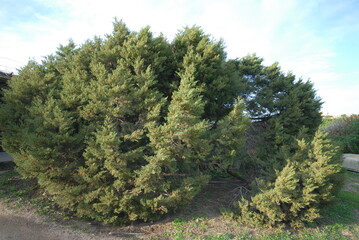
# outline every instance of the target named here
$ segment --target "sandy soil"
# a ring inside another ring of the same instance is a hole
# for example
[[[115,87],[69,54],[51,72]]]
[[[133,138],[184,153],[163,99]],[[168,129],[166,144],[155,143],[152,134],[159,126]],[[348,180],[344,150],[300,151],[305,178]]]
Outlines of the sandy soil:
[[[105,236],[98,235],[81,232],[80,230],[72,230],[67,226],[62,226],[54,222],[46,222],[39,216],[30,212],[26,211],[19,212],[7,208],[0,202],[0,240],[76,240],[85,240],[99,239],[103,240],[108,239],[122,239],[121,237]]]
[[[18,240],[76,240],[80,240],[84,239],[88,240],[97,239],[103,240],[122,239],[132,239],[157,237],[169,229],[171,229],[171,220],[178,217],[183,218],[191,218],[192,215],[198,216],[204,214],[211,219],[211,225],[218,225],[218,227],[210,227],[216,231],[220,229],[226,229],[228,226],[221,221],[220,214],[218,209],[227,205],[238,195],[237,191],[241,190],[236,181],[219,180],[211,182],[194,204],[192,208],[182,213],[175,214],[155,223],[139,223],[122,227],[108,226],[99,225],[93,222],[89,222],[78,220],[66,220],[63,226],[60,221],[49,221],[47,217],[35,213],[34,209],[27,205],[9,209],[7,206],[11,206],[13,204],[3,203],[0,200],[0,240],[7,240],[11,239]],[[74,227],[78,230],[73,231]],[[219,195],[224,197],[217,197]]]

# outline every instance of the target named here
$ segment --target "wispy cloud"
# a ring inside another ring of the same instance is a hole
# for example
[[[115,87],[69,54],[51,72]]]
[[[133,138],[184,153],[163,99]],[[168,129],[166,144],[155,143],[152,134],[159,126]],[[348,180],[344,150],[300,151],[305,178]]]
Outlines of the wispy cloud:
[[[352,84],[359,77],[353,68],[339,69],[338,62],[348,61],[348,52],[343,52],[341,47],[354,37],[359,38],[359,23],[356,18],[359,14],[359,2],[354,0],[335,1],[331,0],[306,1],[292,0],[285,1],[277,0],[260,0],[254,1],[240,0],[236,1],[228,0],[219,1],[215,0],[141,0],[133,1],[111,0],[94,1],[70,0],[55,0],[51,1],[43,0],[23,1],[19,0],[14,3],[23,6],[18,8],[9,7],[4,5],[0,10],[0,19],[2,23],[0,27],[0,66],[6,66],[13,69],[25,64],[30,57],[39,60],[44,56],[53,53],[60,44],[65,44],[70,37],[79,45],[86,39],[91,38],[95,35],[103,35],[112,31],[112,22],[114,18],[123,19],[130,29],[137,31],[148,24],[155,33],[161,32],[171,40],[184,25],[198,25],[218,39],[223,38],[226,45],[229,58],[238,58],[250,53],[256,53],[265,59],[265,63],[270,64],[278,60],[284,71],[291,71],[299,77],[306,79],[310,78],[325,102],[324,108],[343,109],[338,107],[331,99],[336,88],[343,92],[340,99],[345,99],[349,102],[357,102],[359,94],[357,88],[346,87],[345,83],[350,78]],[[356,53],[350,52],[351,56],[358,56],[359,48]],[[354,73],[344,78],[344,73]],[[337,88],[338,82],[342,83],[341,88]]]

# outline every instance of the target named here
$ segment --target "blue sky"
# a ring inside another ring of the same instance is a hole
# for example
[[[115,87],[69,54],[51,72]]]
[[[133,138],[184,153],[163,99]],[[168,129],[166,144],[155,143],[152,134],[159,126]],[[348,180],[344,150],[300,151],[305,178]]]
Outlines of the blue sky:
[[[155,33],[163,33],[170,41],[183,26],[199,25],[215,38],[224,40],[229,58],[238,58],[254,53],[264,58],[267,65],[277,61],[285,72],[291,71],[298,77],[311,80],[324,103],[322,111],[326,114],[338,115],[345,114],[359,114],[359,0],[313,0],[309,1],[295,0],[141,0],[103,0],[99,1],[73,0],[0,0],[0,70],[14,72],[26,64],[30,58],[41,62],[42,57],[53,53],[60,44],[66,44],[71,37],[78,45],[96,35],[101,36],[112,31],[112,24],[114,17],[123,20],[131,30],[137,31],[148,24]]]

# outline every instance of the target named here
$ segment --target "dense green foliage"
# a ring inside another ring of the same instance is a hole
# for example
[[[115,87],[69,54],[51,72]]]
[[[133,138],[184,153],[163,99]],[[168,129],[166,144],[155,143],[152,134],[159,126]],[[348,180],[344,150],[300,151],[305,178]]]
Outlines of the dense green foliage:
[[[3,102],[2,100],[3,94],[2,90],[7,87],[7,81],[11,79],[12,75],[13,74],[10,74],[0,71],[0,104],[4,103]],[[2,131],[0,127],[0,152],[2,152],[3,151],[1,143],[2,133],[1,133]]]
[[[332,140],[340,146],[341,146],[344,153],[348,153],[359,154],[359,115],[354,115],[350,116],[343,116],[339,118],[336,118],[328,120],[324,120],[322,126],[323,130],[327,132]]]
[[[3,147],[14,156],[19,171],[23,176],[36,179],[61,207],[69,209],[79,216],[110,223],[117,223],[139,220],[153,220],[186,204],[205,186],[213,173],[226,172],[247,178],[249,182],[258,177],[275,182],[247,203],[247,209],[257,209],[258,201],[263,202],[265,210],[271,208],[272,195],[268,196],[266,191],[274,191],[276,199],[284,191],[304,207],[296,207],[299,222],[310,220],[306,212],[316,213],[319,203],[330,198],[332,176],[336,174],[335,149],[329,150],[328,144],[319,134],[311,141],[321,120],[319,111],[321,106],[311,83],[296,79],[292,73],[284,74],[277,63],[265,67],[262,59],[254,55],[247,56],[241,59],[227,60],[222,41],[214,41],[198,27],[183,28],[170,44],[163,36],[154,36],[147,27],[138,32],[132,32],[121,22],[114,22],[114,31],[103,39],[97,37],[77,47],[71,40],[66,46],[60,46],[56,53],[45,58],[41,64],[31,61],[9,83],[10,89],[4,91],[4,104],[0,109],[0,128],[4,130]],[[308,204],[297,195],[310,186],[321,194],[307,193],[313,203]],[[283,178],[287,179],[289,190],[277,189]],[[316,166],[322,179],[317,178],[317,173],[307,170],[308,166]],[[275,224],[289,221],[287,217],[274,219]],[[254,210],[258,214],[265,214],[259,218],[267,219],[268,212]],[[302,136],[309,140],[297,145],[296,140]],[[328,157],[320,158],[318,152]]]
[[[311,82],[304,82],[300,79],[296,82],[295,77],[292,73],[284,74],[277,63],[267,66],[263,66],[263,59],[254,55],[250,55],[238,60],[232,60],[230,63],[235,65],[241,79],[239,88],[242,96],[247,106],[247,111],[253,123],[250,130],[248,131],[247,150],[257,159],[256,164],[255,173],[259,170],[264,171],[264,176],[269,173],[273,173],[273,165],[284,165],[284,162],[270,161],[280,150],[282,146],[295,141],[304,129],[307,135],[312,137],[321,122],[320,108],[322,103],[316,94]]]
[[[168,43],[162,36],[154,37],[147,27],[137,33],[129,31],[123,23],[115,22],[113,33],[104,39],[96,38],[77,48],[73,42],[59,48],[55,55],[50,55],[40,64],[31,62],[20,71],[18,76],[10,81],[10,89],[5,92],[5,104],[1,109],[1,126],[4,130],[3,144],[6,150],[14,156],[18,169],[23,176],[36,178],[41,186],[52,195],[54,200],[61,206],[75,212],[79,216],[95,219],[104,222],[117,222],[154,219],[185,204],[193,198],[208,181],[210,172],[224,169],[233,164],[239,151],[243,150],[244,132],[249,121],[243,114],[244,106],[243,101],[226,96],[222,89],[230,88],[223,71],[225,53],[221,42],[212,41],[199,27],[187,28],[178,34],[172,43]]]
[[[287,134],[296,135],[303,126],[307,127],[313,134],[321,122],[320,112],[321,102],[316,96],[313,86],[310,82],[303,82],[300,78],[297,82],[293,73],[284,74],[277,63],[267,66],[263,66],[263,59],[254,55],[250,55],[236,61],[240,75],[243,79],[240,86],[242,95],[247,105],[247,110],[252,120],[259,122],[267,121],[274,118],[278,119],[285,129]]]
[[[298,140],[296,148],[293,152],[283,151],[282,154],[286,161],[284,168],[276,172],[276,177],[274,181],[270,182],[262,182],[259,193],[251,197],[250,201],[243,199],[239,203],[239,207],[240,211],[237,217],[240,222],[255,226],[283,227],[289,225],[295,228],[302,227],[304,223],[312,221],[320,216],[320,208],[331,200],[334,195],[333,194],[339,190],[343,179],[341,164],[342,160],[337,147],[334,146],[323,132],[318,131],[315,135],[312,141],[304,140]]]

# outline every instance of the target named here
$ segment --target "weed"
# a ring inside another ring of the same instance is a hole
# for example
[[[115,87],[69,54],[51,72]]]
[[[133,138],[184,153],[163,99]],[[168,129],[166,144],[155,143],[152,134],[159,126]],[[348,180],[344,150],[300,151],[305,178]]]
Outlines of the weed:
[[[181,218],[175,218],[172,223],[174,228],[177,230],[181,230],[186,223],[187,223],[185,219]]]
[[[70,228],[73,230],[78,230],[80,228],[77,226],[71,226]]]
[[[179,230],[181,231],[177,231],[174,235],[174,238],[172,239],[176,240],[180,240],[185,239],[184,236],[184,231],[183,230]]]
[[[234,238],[234,236],[230,234],[218,234],[220,235],[209,236],[203,239],[208,240],[230,240]]]
[[[8,186],[7,189],[8,192],[12,192],[17,190],[17,187],[15,186]]]
[[[16,192],[15,191],[15,195],[20,197],[21,196],[25,195],[26,191],[24,190],[20,190]]]
[[[5,179],[7,180],[0,181],[0,186],[2,186],[10,184],[10,180],[9,179]]]
[[[193,217],[192,220],[193,222],[198,223],[206,220],[209,218],[201,217]]]

